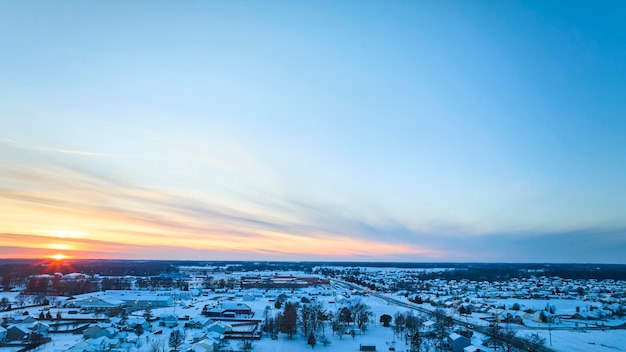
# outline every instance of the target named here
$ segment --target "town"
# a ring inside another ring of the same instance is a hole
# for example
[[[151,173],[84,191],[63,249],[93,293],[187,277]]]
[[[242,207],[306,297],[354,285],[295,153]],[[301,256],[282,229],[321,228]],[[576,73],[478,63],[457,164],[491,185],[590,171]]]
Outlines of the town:
[[[414,267],[357,263],[263,263],[109,262],[51,261],[30,263],[11,262],[2,264],[0,350],[9,352],[34,350],[78,352],[83,351],[303,351],[317,348],[332,351],[442,351],[465,352],[488,351],[616,351],[626,346],[623,331],[626,326],[626,281],[622,278],[624,267],[613,268],[561,270],[564,277],[553,276],[554,267],[531,268],[494,265],[418,265]],[[609,271],[616,269],[615,279],[602,277]]]

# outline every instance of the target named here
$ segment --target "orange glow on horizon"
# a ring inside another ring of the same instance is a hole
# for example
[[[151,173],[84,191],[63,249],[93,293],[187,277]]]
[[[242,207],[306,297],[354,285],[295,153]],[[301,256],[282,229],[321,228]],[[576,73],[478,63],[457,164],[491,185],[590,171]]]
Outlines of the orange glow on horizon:
[[[58,260],[58,261],[63,260],[69,258],[65,255],[60,253],[49,256],[51,259]]]

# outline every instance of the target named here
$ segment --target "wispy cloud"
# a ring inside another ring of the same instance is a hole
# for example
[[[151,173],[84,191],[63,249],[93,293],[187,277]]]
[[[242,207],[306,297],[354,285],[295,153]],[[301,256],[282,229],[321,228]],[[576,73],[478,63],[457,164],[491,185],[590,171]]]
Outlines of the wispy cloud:
[[[227,204],[213,202],[209,199],[180,194],[175,191],[132,184],[114,176],[102,176],[100,172],[89,169],[84,165],[30,154],[28,158],[15,163],[0,165],[0,171],[4,176],[3,186],[0,190],[0,201],[12,210],[0,215],[5,230],[26,235],[12,235],[13,243],[20,239],[26,243],[43,243],[50,239],[41,234],[57,228],[67,228],[85,232],[85,238],[61,241],[75,248],[87,249],[95,246],[108,249],[102,254],[115,256],[115,251],[124,252],[124,246],[136,246],[139,257],[146,247],[159,248],[165,246],[205,249],[211,251],[237,251],[260,256],[267,255],[282,257],[289,255],[332,255],[342,257],[371,252],[375,246],[380,253],[407,252],[426,255],[429,251],[417,246],[396,243],[387,239],[375,238],[358,240],[328,226],[310,221],[295,211],[288,221],[270,204],[257,203],[266,209],[262,215]],[[259,250],[259,245],[271,244],[273,252]],[[38,229],[45,229],[39,235],[35,235]]]
[[[64,159],[13,146],[0,151],[8,162],[0,164],[0,204],[5,210],[0,216],[2,253],[22,252],[27,255],[65,248],[67,252],[82,256],[137,258],[156,258],[176,255],[182,258],[206,258],[210,257],[252,259],[317,259],[431,261],[536,261],[538,257],[553,261],[619,262],[626,247],[626,229],[583,229],[560,232],[549,231],[497,232],[480,235],[471,234],[463,225],[441,222],[420,226],[404,223],[381,211],[374,221],[338,204],[325,204],[278,193],[232,194],[232,202],[222,198],[218,201],[201,192],[195,195],[164,186],[156,188],[130,182],[122,175],[103,171],[101,164],[74,160],[71,152]],[[84,234],[73,238],[58,236],[64,230]]]

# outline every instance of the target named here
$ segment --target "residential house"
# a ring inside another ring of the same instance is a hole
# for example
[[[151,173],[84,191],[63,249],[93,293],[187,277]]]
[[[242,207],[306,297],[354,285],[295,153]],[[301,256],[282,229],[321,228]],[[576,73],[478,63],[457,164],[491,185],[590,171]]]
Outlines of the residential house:
[[[253,312],[247,304],[238,302],[223,302],[211,307],[205,306],[203,309],[203,314],[209,317],[228,317],[233,318],[241,315],[252,316]]]
[[[8,327],[6,332],[5,341],[20,341],[27,340],[32,332],[27,326],[26,324],[19,324],[17,325],[13,325]]]
[[[90,347],[92,347],[96,348],[96,351],[108,351],[114,348],[116,348],[120,345],[120,341],[118,339],[114,339],[106,337],[107,336],[104,336],[93,339],[91,339],[85,340]]]
[[[200,317],[192,319],[184,324],[184,327],[189,328],[199,329],[203,329],[211,324],[215,322],[215,321],[209,318],[205,318]]]
[[[125,322],[127,330],[132,330],[141,329],[145,331],[146,330],[150,330],[151,326],[149,322],[144,319],[146,318],[131,318],[133,319],[129,319]]]
[[[229,332],[232,332],[232,326],[221,321],[218,321],[214,323],[209,325],[206,329],[207,332],[216,332],[222,335],[224,335]]]
[[[169,314],[167,315],[161,315],[159,318],[159,326],[171,328],[176,327],[178,324],[178,316],[173,314]]]
[[[207,338],[207,334],[205,332],[201,331],[193,331],[191,335],[191,336],[193,343],[196,343],[202,340]]]
[[[91,339],[98,338],[103,336],[109,338],[113,338],[117,334],[117,330],[106,324],[93,324],[83,331],[83,337],[86,339]]]
[[[471,345],[471,343],[470,339],[466,337],[456,333],[453,333],[448,336],[447,341],[450,348],[453,352],[463,352],[464,348]]]
[[[201,340],[192,345],[187,351],[192,352],[214,352],[218,351],[219,346],[219,342],[209,337],[206,338]]]
[[[545,316],[545,322],[547,323],[556,324],[560,324],[560,317],[554,314],[544,311],[538,311],[533,314],[533,320],[536,322],[544,322],[542,319],[542,315]]]

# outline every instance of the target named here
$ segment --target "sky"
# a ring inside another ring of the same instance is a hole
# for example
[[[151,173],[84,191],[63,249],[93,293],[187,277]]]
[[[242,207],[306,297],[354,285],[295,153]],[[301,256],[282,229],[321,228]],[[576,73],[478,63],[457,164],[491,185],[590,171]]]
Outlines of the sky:
[[[65,256],[75,258],[326,261],[479,262],[559,262],[626,263],[626,20],[626,3],[619,1],[291,1],[60,1],[0,1],[0,258]]]

